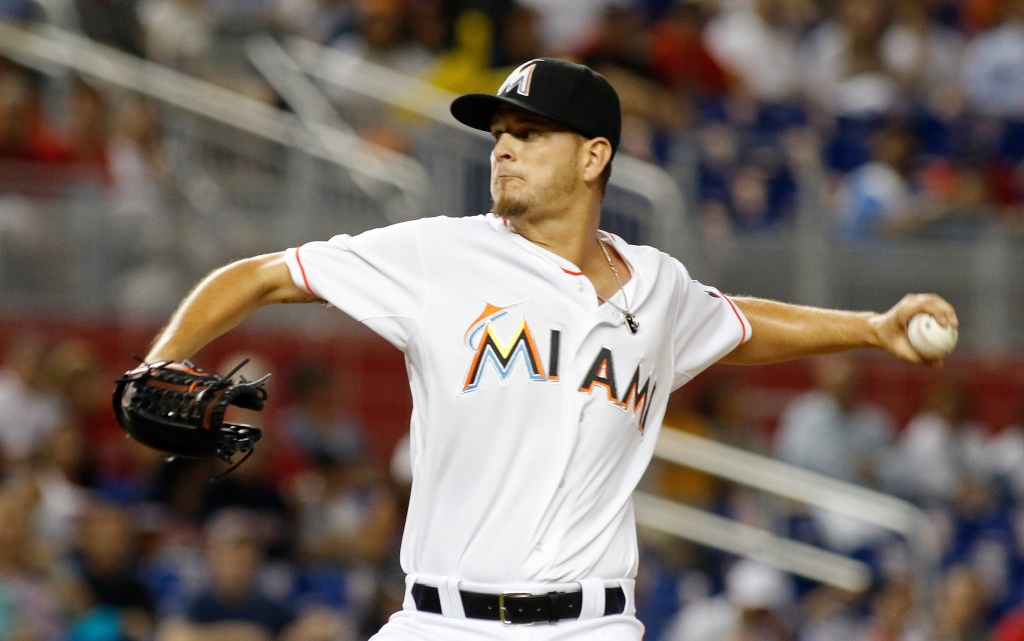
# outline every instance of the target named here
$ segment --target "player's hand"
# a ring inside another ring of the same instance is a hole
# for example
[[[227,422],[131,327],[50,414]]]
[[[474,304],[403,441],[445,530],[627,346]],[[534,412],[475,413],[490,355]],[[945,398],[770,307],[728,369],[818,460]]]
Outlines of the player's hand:
[[[940,325],[958,327],[958,322],[954,308],[942,298],[934,294],[908,294],[888,311],[868,320],[875,333],[878,346],[896,356],[914,363],[941,366],[942,359],[930,361],[924,358],[911,346],[907,333],[907,328],[911,319],[918,313],[926,313],[932,315]]]

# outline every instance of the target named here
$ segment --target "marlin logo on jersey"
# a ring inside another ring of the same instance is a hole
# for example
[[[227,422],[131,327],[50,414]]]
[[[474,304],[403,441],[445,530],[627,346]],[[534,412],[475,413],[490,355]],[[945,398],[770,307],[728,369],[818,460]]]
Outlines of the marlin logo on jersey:
[[[650,375],[641,386],[641,364],[638,364],[622,396],[619,395],[615,374],[613,353],[609,348],[603,347],[596,357],[581,384],[580,391],[587,393],[594,393],[595,388],[602,388],[607,395],[608,400],[627,411],[632,403],[634,416],[637,417],[639,431],[643,435],[650,406],[650,401],[656,390],[656,383],[652,384]]]
[[[508,76],[499,89],[496,95],[501,95],[511,92],[514,88],[521,96],[529,96],[532,76],[536,67],[537,60],[533,60],[522,64]]]
[[[465,342],[475,353],[465,380],[462,392],[469,392],[478,388],[488,364],[492,365],[502,381],[506,381],[519,361],[523,362],[528,378],[533,381],[558,381],[558,357],[560,330],[552,330],[549,364],[546,372],[526,317],[522,318],[511,334],[509,340],[505,341],[494,323],[508,314],[507,307],[498,307],[488,303],[483,312],[470,326],[465,333]]]

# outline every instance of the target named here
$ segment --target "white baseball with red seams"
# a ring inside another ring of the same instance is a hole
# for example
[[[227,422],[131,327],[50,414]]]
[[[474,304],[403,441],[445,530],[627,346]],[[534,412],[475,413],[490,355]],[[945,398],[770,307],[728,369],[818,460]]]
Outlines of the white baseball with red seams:
[[[942,358],[950,353],[956,345],[958,338],[958,330],[952,326],[941,326],[934,317],[926,313],[918,313],[910,320],[907,331],[909,340],[913,348],[923,357],[930,360]]]
[[[622,584],[627,593],[627,615],[633,616],[632,581],[637,569],[638,554],[631,496],[652,457],[669,394],[751,337],[749,322],[727,296],[692,280],[680,262],[653,248],[633,245],[601,231],[601,238],[618,252],[630,269],[624,292],[641,328],[634,335],[625,327],[621,310],[599,301],[594,287],[575,265],[511,231],[504,220],[491,214],[467,218],[429,218],[310,244],[286,252],[293,281],[366,325],[405,353],[413,400],[411,423],[412,491],[401,551],[401,565],[410,578],[435,586],[450,581],[505,590],[513,586],[566,585],[593,578]],[[407,594],[406,610],[415,609]]]

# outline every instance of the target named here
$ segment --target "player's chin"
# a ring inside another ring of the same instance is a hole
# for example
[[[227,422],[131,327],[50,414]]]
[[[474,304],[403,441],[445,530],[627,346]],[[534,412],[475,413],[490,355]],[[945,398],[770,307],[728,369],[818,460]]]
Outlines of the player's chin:
[[[524,215],[530,206],[526,201],[505,196],[500,196],[494,200],[492,211],[495,215],[504,218],[513,218]]]

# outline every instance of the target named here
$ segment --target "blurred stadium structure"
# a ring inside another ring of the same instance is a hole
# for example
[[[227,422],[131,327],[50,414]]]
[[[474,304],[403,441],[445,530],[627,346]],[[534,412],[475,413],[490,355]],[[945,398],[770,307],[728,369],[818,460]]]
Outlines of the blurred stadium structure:
[[[58,336],[106,333],[113,355],[143,350],[145,339],[196,279],[228,260],[426,215],[473,215],[488,210],[488,137],[458,125],[446,111],[453,93],[352,47],[324,46],[298,28],[271,37],[246,8],[229,10],[207,55],[248,79],[199,80],[195,65],[161,64],[70,32],[57,3],[47,2],[47,21],[0,22],[0,56],[42,75],[43,101],[51,107],[79,98],[119,106],[137,140],[158,138],[166,166],[152,194],[121,185],[99,169],[0,158],[0,297],[10,353],[36,323]],[[765,614],[771,639],[973,639],[1003,616],[1000,631],[1009,627],[1021,602],[1024,518],[1005,471],[1024,459],[1002,466],[992,499],[965,498],[956,491],[933,497],[890,483],[779,462],[748,439],[735,447],[715,442],[716,429],[692,428],[698,413],[705,428],[722,420],[709,405],[665,433],[650,480],[634,500],[647,564],[638,581],[649,639],[728,639],[686,632],[715,595],[734,609],[720,622],[726,636],[741,612]],[[991,202],[954,203],[894,238],[845,230],[837,223],[836,182],[868,159],[868,139],[885,131],[885,122],[840,114],[827,124],[751,127],[736,125],[724,134],[716,115],[677,128],[642,160],[622,153],[616,159],[602,226],[632,241],[654,245],[681,259],[695,277],[727,291],[828,307],[883,310],[908,291],[936,291],[956,305],[961,321],[962,376],[1003,375],[1008,389],[988,394],[1006,405],[1024,399],[1024,380],[1014,374],[1024,343],[1024,243],[1013,215],[991,216]],[[349,509],[379,514],[380,531],[364,516],[357,534],[316,545],[264,541],[287,588],[263,575],[266,591],[308,613],[320,605],[345,617],[297,639],[365,637],[395,603],[393,549],[400,490],[366,470],[355,469],[336,498]],[[279,309],[261,316],[237,349],[285,353],[320,330],[313,347],[340,356],[350,374],[402,373],[356,328],[325,330],[317,309]],[[162,544],[146,558],[145,588],[157,595],[153,623],[184,613],[189,597],[205,594],[194,540],[190,547]],[[721,568],[736,567],[731,556],[703,555],[657,538],[658,530],[841,589],[833,592],[800,582],[801,608],[750,594]],[[319,486],[300,475],[274,475],[308,532],[336,466],[359,468],[343,456],[315,469]],[[748,412],[775,424],[787,403],[813,386],[808,376],[786,369],[787,394]],[[244,543],[238,525],[206,505],[200,517],[212,545]],[[703,3],[681,2],[650,10],[652,28],[693,25]],[[714,173],[723,145],[755,160],[726,181]],[[868,524],[848,527],[859,545],[836,543],[820,510]],[[924,381],[873,366],[874,383],[901,380],[903,401],[918,397]],[[615,6],[596,28],[631,34],[638,12]],[[804,507],[753,500],[739,490],[722,500],[722,481],[781,496]],[[98,495],[137,508],[151,498],[97,482]],[[949,632],[940,611],[952,600],[968,601],[961,625],[974,628]],[[751,200],[786,201],[758,220],[743,213],[743,193]],[[96,608],[78,607],[64,629],[103,619]],[[742,177],[752,167],[760,171],[765,193],[743,192]],[[584,49],[580,57],[621,63],[618,54]],[[89,547],[81,542],[74,553],[89,578]],[[388,458],[395,439],[378,439],[377,458]],[[470,10],[454,22],[456,33],[476,18]],[[361,397],[365,388],[346,382],[345,398]],[[386,408],[400,413],[407,402],[403,391]],[[387,548],[362,550],[359,542],[374,538]],[[1000,512],[985,512],[984,501],[1007,503]],[[368,425],[382,406],[358,412]],[[141,528],[165,537],[165,523]],[[322,550],[349,545],[354,556]],[[717,380],[693,393],[713,394]],[[765,370],[758,381],[770,380],[779,370]],[[900,610],[885,620],[884,604]],[[298,386],[284,398],[298,403]],[[153,475],[153,462],[135,466]]]

